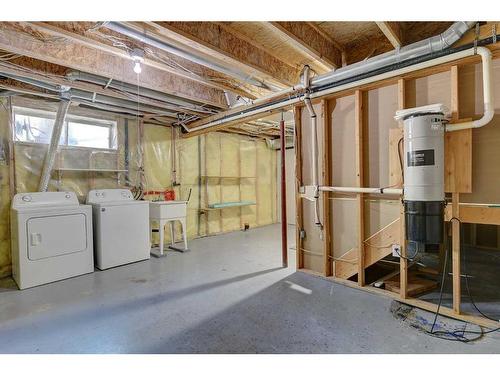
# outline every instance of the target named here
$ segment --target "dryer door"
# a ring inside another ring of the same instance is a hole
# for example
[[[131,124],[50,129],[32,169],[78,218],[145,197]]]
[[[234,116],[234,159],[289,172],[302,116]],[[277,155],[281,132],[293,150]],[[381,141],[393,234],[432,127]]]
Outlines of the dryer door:
[[[83,213],[70,214],[44,217],[36,217],[30,218],[27,222],[27,230],[28,258],[31,260],[36,260],[78,252],[86,250],[87,246],[87,237],[86,218]]]

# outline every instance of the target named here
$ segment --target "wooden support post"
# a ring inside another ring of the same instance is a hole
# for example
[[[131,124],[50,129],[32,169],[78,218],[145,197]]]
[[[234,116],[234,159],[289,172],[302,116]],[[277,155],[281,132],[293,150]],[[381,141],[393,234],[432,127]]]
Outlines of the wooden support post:
[[[460,222],[457,220],[452,220],[452,262],[453,294],[453,309],[456,313],[460,314],[461,296],[461,261],[460,246],[461,242],[460,237]],[[459,111],[459,92],[458,94],[459,69],[457,65],[451,66],[451,103],[452,121],[456,121],[460,118]],[[452,217],[459,218],[459,193],[455,191],[452,194]]]
[[[287,223],[286,196],[286,132],[286,126],[283,117],[280,122],[280,129],[281,163],[281,217],[282,237],[281,241],[282,243],[282,266],[286,268],[288,265],[288,257],[287,234]]]
[[[301,231],[303,227],[303,218],[302,201],[299,194],[299,190],[302,183],[302,148],[301,144],[302,140],[301,107],[295,105],[294,110],[295,143],[296,163],[296,189],[295,193],[296,199],[296,268],[300,269],[304,268],[304,259],[302,249]]]
[[[324,99],[321,102],[323,139],[323,143],[322,184],[328,186],[332,186],[331,173],[331,149],[332,145],[331,138],[331,113],[334,102],[331,105],[328,100]],[[330,222],[331,224],[330,199],[329,201],[330,193],[328,192],[323,192],[323,224],[324,266],[324,276],[333,276],[333,254]]]
[[[404,211],[404,206],[402,202],[400,205],[400,249],[402,257],[400,257],[400,297],[404,299],[408,298],[408,262],[406,258],[407,253],[406,250],[405,218]],[[398,109],[401,110],[406,108],[406,81],[402,78],[398,80]],[[403,130],[403,137],[404,135],[404,128]],[[404,155],[404,149],[402,154]]]
[[[364,93],[360,90],[355,90],[355,136],[356,158],[356,183],[358,187],[363,187],[364,181],[363,154],[363,150],[364,106],[363,99]],[[358,226],[358,283],[361,287],[365,285],[365,265],[364,220],[364,193],[357,193]]]
[[[461,272],[460,249],[460,223],[456,220],[452,220],[452,266],[453,288],[453,309],[456,313],[460,314],[461,297]],[[459,193],[452,193],[452,216],[458,218],[459,218]]]

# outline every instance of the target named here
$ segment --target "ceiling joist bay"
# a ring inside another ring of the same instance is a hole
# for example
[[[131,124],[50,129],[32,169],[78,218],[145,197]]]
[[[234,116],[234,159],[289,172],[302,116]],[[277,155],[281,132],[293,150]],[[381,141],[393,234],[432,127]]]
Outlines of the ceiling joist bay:
[[[111,78],[131,84],[138,84],[137,75],[133,72],[130,58],[122,57],[82,43],[77,43],[69,39],[51,40],[50,35],[46,34],[46,41],[39,37],[32,36],[27,33],[20,32],[7,23],[1,23],[0,49],[10,52],[74,69]],[[220,108],[226,108],[227,106],[223,91],[177,75],[151,67],[146,67],[140,75],[140,85],[152,89],[192,101],[211,105]]]

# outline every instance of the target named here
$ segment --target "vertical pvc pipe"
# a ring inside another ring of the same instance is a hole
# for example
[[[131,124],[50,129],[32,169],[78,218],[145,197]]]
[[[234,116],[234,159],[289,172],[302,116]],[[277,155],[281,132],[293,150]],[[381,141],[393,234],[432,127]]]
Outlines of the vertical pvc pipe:
[[[282,259],[283,267],[288,267],[287,241],[287,229],[286,196],[286,134],[285,123],[283,119],[281,119],[280,124],[280,131],[281,153],[281,216],[282,238]]]
[[[70,100],[63,98],[61,98],[55,120],[51,137],[51,139],[45,158],[40,179],[38,191],[43,192],[47,191],[58,147],[60,138],[64,124],[67,112],[70,104]]]

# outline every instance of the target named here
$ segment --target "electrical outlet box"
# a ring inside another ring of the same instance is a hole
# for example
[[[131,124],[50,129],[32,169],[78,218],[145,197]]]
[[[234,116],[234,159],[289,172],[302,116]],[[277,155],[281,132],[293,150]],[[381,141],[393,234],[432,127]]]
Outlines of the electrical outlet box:
[[[301,229],[299,233],[300,239],[304,239],[306,237],[306,233],[305,230]]]
[[[392,247],[392,256],[395,257],[400,257],[401,250],[401,246],[398,244],[393,244]]]

